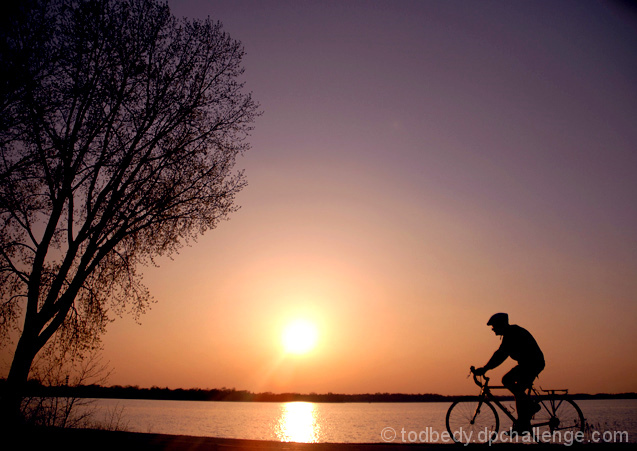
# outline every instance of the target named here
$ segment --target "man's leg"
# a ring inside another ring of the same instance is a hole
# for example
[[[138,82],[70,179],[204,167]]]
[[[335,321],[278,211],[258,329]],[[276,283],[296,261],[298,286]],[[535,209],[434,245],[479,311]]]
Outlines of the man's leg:
[[[531,412],[529,398],[526,392],[535,377],[535,375],[529,380],[530,375],[519,365],[511,369],[508,373],[503,376],[502,381],[503,385],[513,393],[515,399],[518,418],[516,422],[515,429],[519,432],[530,431],[530,421],[532,414]]]

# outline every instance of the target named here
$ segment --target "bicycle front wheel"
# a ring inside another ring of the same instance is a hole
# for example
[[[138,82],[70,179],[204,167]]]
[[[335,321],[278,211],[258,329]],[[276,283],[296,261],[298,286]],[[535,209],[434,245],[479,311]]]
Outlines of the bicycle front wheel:
[[[532,422],[533,431],[536,437],[537,441],[550,443],[563,444],[571,444],[578,440],[577,433],[585,430],[585,419],[579,407],[575,402],[568,398],[560,396],[541,398],[540,407],[540,411],[534,415]]]
[[[495,409],[490,403],[479,398],[472,398],[454,402],[447,411],[446,421],[447,430],[455,442],[464,444],[471,443],[489,443],[494,441],[497,436],[499,425],[499,418]]]

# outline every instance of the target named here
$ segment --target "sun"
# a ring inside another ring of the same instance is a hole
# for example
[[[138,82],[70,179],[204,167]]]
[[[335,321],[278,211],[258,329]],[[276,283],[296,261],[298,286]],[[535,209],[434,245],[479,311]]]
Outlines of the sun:
[[[298,319],[288,324],[285,328],[282,335],[282,342],[284,350],[288,353],[300,355],[309,352],[316,346],[318,339],[318,332],[316,327],[312,322],[302,319]]]

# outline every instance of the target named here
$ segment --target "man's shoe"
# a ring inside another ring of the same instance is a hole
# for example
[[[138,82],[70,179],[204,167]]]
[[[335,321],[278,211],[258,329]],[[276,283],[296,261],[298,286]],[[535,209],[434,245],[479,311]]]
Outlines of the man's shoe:
[[[535,401],[531,402],[529,409],[531,416],[531,417],[537,413],[541,410],[541,405],[537,402],[533,402]]]

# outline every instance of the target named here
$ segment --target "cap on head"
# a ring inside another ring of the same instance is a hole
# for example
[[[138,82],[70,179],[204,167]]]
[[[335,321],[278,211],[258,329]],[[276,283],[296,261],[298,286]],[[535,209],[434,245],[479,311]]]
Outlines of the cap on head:
[[[509,323],[508,314],[504,313],[497,313],[493,315],[492,315],[487,324],[489,326],[507,326]]]

